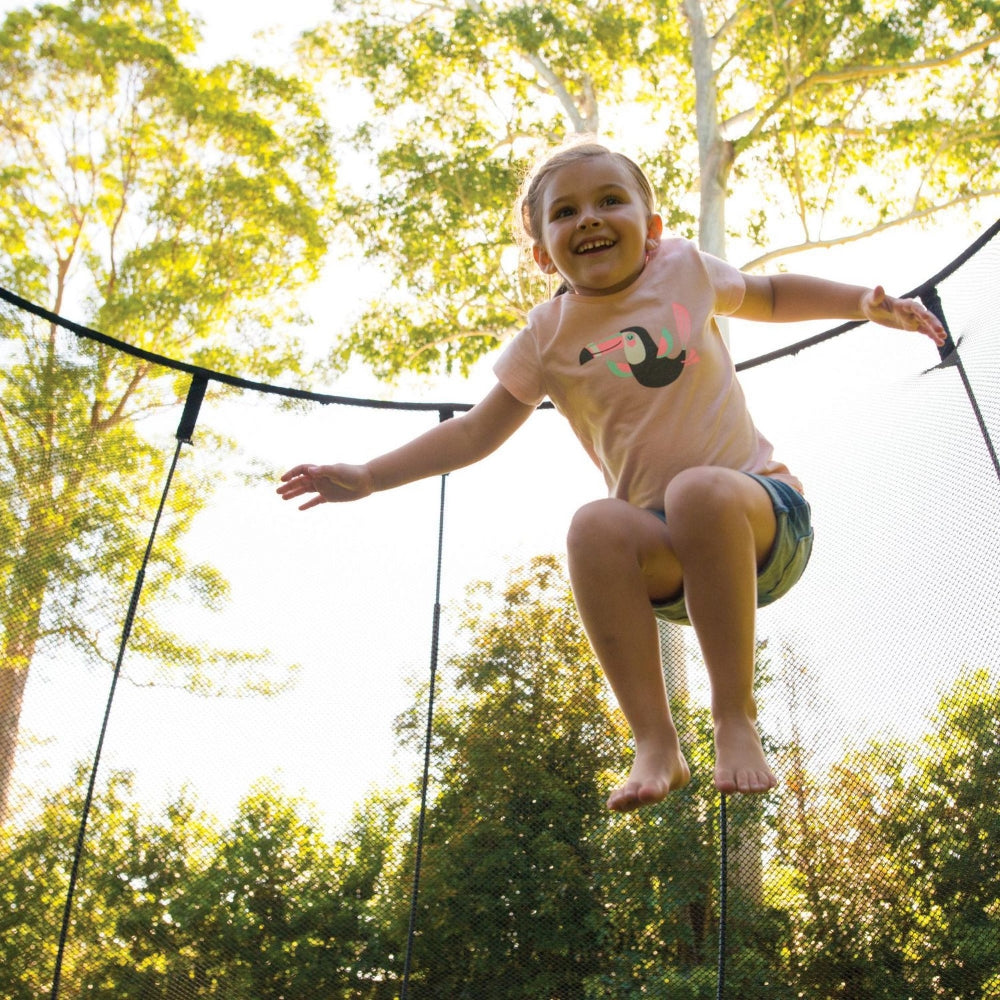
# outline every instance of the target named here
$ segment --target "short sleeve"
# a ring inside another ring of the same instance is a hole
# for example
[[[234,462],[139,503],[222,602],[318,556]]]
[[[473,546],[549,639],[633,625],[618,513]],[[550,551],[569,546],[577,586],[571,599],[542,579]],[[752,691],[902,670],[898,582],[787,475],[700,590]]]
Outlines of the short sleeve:
[[[731,264],[715,256],[701,252],[700,256],[708,274],[710,282],[715,292],[715,313],[719,315],[730,315],[738,309],[742,302],[746,291],[746,286],[743,274]]]
[[[527,405],[536,406],[546,397],[546,392],[536,337],[530,326],[521,330],[504,349],[495,363],[493,370],[499,382],[517,399]]]

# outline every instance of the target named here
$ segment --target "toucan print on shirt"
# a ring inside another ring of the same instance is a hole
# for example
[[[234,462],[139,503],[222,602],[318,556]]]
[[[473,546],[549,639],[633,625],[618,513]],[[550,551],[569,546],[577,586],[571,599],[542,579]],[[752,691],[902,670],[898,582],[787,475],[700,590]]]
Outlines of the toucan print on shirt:
[[[618,377],[634,377],[639,384],[651,388],[665,387],[680,377],[685,367],[698,361],[697,351],[689,346],[691,329],[690,315],[684,306],[673,302],[672,308],[676,329],[676,335],[664,327],[658,338],[654,338],[645,328],[637,326],[627,327],[604,341],[591,343],[580,352],[579,362],[582,366],[599,356],[615,352],[612,356],[604,359],[610,371]],[[619,351],[624,354],[624,361],[620,356]]]

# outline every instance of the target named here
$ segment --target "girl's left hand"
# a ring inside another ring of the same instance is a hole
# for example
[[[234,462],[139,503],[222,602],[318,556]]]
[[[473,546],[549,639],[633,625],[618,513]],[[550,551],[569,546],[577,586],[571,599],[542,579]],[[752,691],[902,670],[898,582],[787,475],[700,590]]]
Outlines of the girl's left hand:
[[[900,329],[917,331],[931,338],[938,347],[942,347],[946,339],[946,332],[939,319],[918,300],[910,298],[897,298],[886,294],[883,286],[877,286],[862,297],[861,308],[866,319],[881,325]]]

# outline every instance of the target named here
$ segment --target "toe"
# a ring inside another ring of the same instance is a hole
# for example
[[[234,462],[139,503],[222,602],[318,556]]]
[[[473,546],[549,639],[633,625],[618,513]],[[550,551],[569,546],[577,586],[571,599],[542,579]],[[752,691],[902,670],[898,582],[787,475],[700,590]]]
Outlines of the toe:
[[[734,775],[729,772],[715,771],[715,785],[718,791],[726,794],[730,794],[739,791],[738,783]]]
[[[610,810],[621,812],[631,811],[637,808],[639,804],[639,800],[637,792],[632,786],[627,785],[613,791],[607,802],[607,806]]]
[[[716,772],[716,787],[720,792],[727,793],[760,794],[769,791],[776,783],[773,775],[768,771],[760,771],[753,769],[741,769],[734,772]]]

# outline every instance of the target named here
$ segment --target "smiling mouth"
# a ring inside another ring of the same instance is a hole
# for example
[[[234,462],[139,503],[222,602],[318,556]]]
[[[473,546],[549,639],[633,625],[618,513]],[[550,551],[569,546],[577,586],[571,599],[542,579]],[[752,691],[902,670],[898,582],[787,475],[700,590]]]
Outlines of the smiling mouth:
[[[614,240],[606,239],[585,242],[576,249],[576,254],[585,254],[597,252],[615,246]]]

